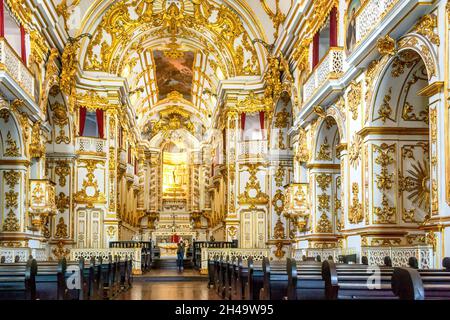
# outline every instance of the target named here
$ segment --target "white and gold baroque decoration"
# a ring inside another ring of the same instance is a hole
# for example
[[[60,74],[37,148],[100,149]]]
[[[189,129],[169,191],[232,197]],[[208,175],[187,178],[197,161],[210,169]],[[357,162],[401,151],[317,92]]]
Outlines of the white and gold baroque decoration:
[[[81,190],[74,195],[74,199],[76,203],[82,204],[86,204],[90,208],[94,207],[94,204],[102,204],[106,203],[106,198],[103,192],[100,191],[96,176],[94,172],[96,171],[98,165],[104,165],[104,160],[92,160],[84,159],[79,161],[85,164],[84,168],[86,168],[87,173],[81,185]]]
[[[257,205],[264,205],[268,204],[269,200],[269,196],[262,191],[260,181],[258,180],[257,173],[263,165],[260,164],[244,164],[243,166],[247,168],[247,172],[249,173],[249,178],[245,186],[244,192],[238,196],[238,201],[239,205],[250,205],[250,208],[256,208]]]

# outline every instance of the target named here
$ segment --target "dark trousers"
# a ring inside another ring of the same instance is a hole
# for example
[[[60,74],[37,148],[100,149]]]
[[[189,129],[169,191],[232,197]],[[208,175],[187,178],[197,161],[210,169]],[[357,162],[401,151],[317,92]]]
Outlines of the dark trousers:
[[[184,254],[180,253],[182,254],[177,254],[177,266],[178,268],[182,268],[184,263],[183,264],[184,258]]]

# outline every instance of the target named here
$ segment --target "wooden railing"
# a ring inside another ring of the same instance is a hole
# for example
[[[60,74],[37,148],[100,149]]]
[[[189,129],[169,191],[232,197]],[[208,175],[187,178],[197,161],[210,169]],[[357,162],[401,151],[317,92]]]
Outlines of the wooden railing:
[[[0,249],[0,257],[5,257],[5,263],[13,263],[17,255],[19,262],[27,262],[30,255],[38,261],[48,261],[48,255],[46,249],[32,248],[9,248],[5,247]]]
[[[432,246],[403,246],[395,247],[379,246],[361,247],[361,256],[367,256],[369,264],[379,265],[383,264],[384,257],[389,256],[391,259],[394,267],[401,267],[408,266],[408,261],[410,257],[415,257],[417,260],[419,265],[419,269],[431,269],[435,268],[434,253]]]
[[[142,258],[142,248],[107,248],[105,249],[70,249],[70,261],[78,261],[82,257],[88,261],[93,257],[97,259],[101,257],[103,260],[107,260],[111,254],[112,257],[119,256],[121,260],[126,259],[124,258],[132,256],[133,260],[133,274],[142,274],[141,260]]]
[[[201,248],[201,273],[205,275],[208,271],[208,260],[213,260],[216,256],[219,257],[232,259],[234,257],[242,257],[243,260],[247,260],[249,257],[253,257],[253,261],[262,261],[264,257],[269,257],[270,253],[270,249],[253,249],[231,248]]]
[[[236,240],[232,242],[215,241],[211,242],[207,241],[194,241],[193,246],[193,250],[192,254],[193,262],[195,268],[200,269],[201,267],[201,261],[202,249],[205,248],[221,248],[219,249],[228,248],[237,248],[238,246],[238,241]]]
[[[152,241],[110,241],[109,244],[109,248],[140,248],[151,249],[152,247]]]

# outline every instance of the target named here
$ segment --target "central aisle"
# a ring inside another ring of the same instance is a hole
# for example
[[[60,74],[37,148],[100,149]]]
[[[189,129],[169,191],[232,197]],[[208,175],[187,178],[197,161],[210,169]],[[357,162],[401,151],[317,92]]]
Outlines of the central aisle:
[[[194,270],[186,270],[180,274],[177,270],[166,269],[162,270],[155,269],[142,276],[134,276],[131,290],[121,294],[115,299],[120,300],[219,300],[219,297],[214,290],[210,290],[207,285],[208,281],[207,277]]]

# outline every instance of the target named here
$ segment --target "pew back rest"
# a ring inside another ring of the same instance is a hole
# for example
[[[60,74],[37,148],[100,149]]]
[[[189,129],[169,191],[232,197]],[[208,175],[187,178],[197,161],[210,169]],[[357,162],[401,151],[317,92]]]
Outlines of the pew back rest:
[[[393,272],[393,268],[387,267],[370,266],[359,264],[336,264],[331,261],[324,261],[322,267],[322,275],[326,285],[327,296],[329,299],[344,298],[349,298],[353,299],[362,298],[366,299],[373,298],[387,298],[391,299],[395,298],[391,288],[391,280]]]

